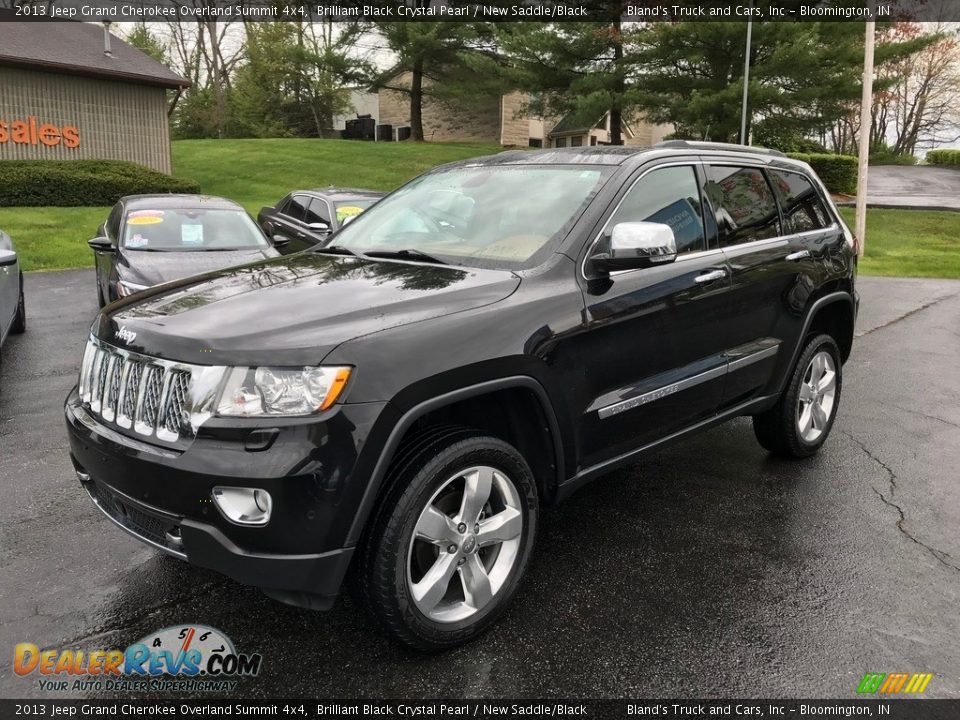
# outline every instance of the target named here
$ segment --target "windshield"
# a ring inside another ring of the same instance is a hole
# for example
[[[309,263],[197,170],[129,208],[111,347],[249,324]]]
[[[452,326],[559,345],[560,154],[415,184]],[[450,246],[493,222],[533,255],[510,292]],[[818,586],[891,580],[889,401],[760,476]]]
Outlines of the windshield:
[[[482,267],[518,268],[526,266],[542,250],[546,251],[567,232],[610,172],[610,168],[554,165],[544,166],[515,165],[459,167],[426,175],[401,188],[352,221],[338,233],[331,243],[358,253],[416,251],[453,264]]]
[[[333,203],[337,220],[343,226],[354,219],[360,214],[374,203],[377,199],[356,199],[348,201],[338,201]]]
[[[162,210],[137,210],[128,212],[125,219],[123,235],[123,248],[135,251],[201,251],[261,248],[269,245],[253,221],[243,210],[223,209],[166,208]]]

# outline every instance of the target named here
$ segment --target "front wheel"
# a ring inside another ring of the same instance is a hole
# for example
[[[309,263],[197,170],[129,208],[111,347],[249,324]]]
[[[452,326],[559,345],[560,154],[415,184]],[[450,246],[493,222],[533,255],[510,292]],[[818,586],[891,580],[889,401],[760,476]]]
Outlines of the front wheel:
[[[839,350],[834,339],[825,333],[809,338],[805,345],[781,398],[773,408],[753,418],[754,431],[759,443],[767,450],[784,457],[805,458],[817,452],[829,436],[839,405],[842,382],[842,366]]]
[[[357,579],[362,601],[389,633],[405,644],[421,650],[440,650],[469,641],[490,626],[503,613],[517,588],[527,566],[534,543],[538,514],[538,497],[533,477],[523,457],[510,445],[498,439],[466,431],[445,431],[426,441],[419,441],[417,450],[399,453],[400,460],[388,479],[392,488],[380,507],[361,552]]]

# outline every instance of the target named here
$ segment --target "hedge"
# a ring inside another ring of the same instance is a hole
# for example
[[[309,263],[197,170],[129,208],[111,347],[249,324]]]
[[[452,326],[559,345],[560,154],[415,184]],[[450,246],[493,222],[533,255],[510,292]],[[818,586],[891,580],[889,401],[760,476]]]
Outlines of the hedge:
[[[200,189],[198,182],[174,177],[131,162],[102,160],[52,161],[41,160],[32,161],[0,161],[0,206],[108,206],[114,204],[120,197],[131,194],[176,193],[197,193]]]
[[[926,158],[927,163],[934,165],[945,165],[960,166],[960,149],[942,149],[927,151]]]
[[[812,167],[830,192],[835,193],[852,194],[856,193],[858,169],[858,162],[856,157],[843,155],[827,154],[787,153],[789,157],[806,162]]]

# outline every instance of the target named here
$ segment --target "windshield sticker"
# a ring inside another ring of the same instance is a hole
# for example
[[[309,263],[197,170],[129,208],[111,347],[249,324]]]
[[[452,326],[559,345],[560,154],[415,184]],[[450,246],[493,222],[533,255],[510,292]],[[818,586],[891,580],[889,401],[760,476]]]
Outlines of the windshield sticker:
[[[183,245],[189,245],[194,246],[203,244],[203,224],[185,224],[181,226],[181,236]]]
[[[138,233],[126,240],[126,247],[131,248],[141,248],[147,246],[149,242],[149,240],[141,235]]]
[[[150,215],[128,216],[127,223],[131,225],[151,225],[163,223],[163,216],[155,215]]]
[[[356,206],[341,206],[336,208],[336,213],[337,221],[344,226],[358,215],[362,213],[364,209]]]

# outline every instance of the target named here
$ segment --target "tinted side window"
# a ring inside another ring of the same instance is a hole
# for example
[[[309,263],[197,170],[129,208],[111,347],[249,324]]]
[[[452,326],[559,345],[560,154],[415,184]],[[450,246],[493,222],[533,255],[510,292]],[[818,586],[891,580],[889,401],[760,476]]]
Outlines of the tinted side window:
[[[294,195],[291,199],[285,210],[285,214],[290,217],[297,220],[303,220],[305,216],[310,199],[309,196],[301,195]]]
[[[780,236],[778,209],[771,190],[761,170],[748,167],[718,166],[707,166],[707,191],[716,215],[719,243],[722,247]]]
[[[645,221],[667,224],[673,229],[679,253],[706,250],[705,236],[702,218],[702,205],[695,171],[692,166],[679,166],[653,170],[637,181],[624,198],[607,225],[608,231],[617,223]]]
[[[786,232],[796,233],[828,227],[831,222],[819,194],[809,179],[800,173],[778,170],[770,170],[770,177],[779,195],[783,209]]]
[[[108,236],[115,241],[118,238],[119,234],[120,221],[122,216],[122,208],[120,204],[114,206],[109,215],[105,226]]]
[[[330,224],[329,215],[329,209],[326,202],[317,198],[312,198],[303,221],[308,224],[313,223],[323,223]]]

